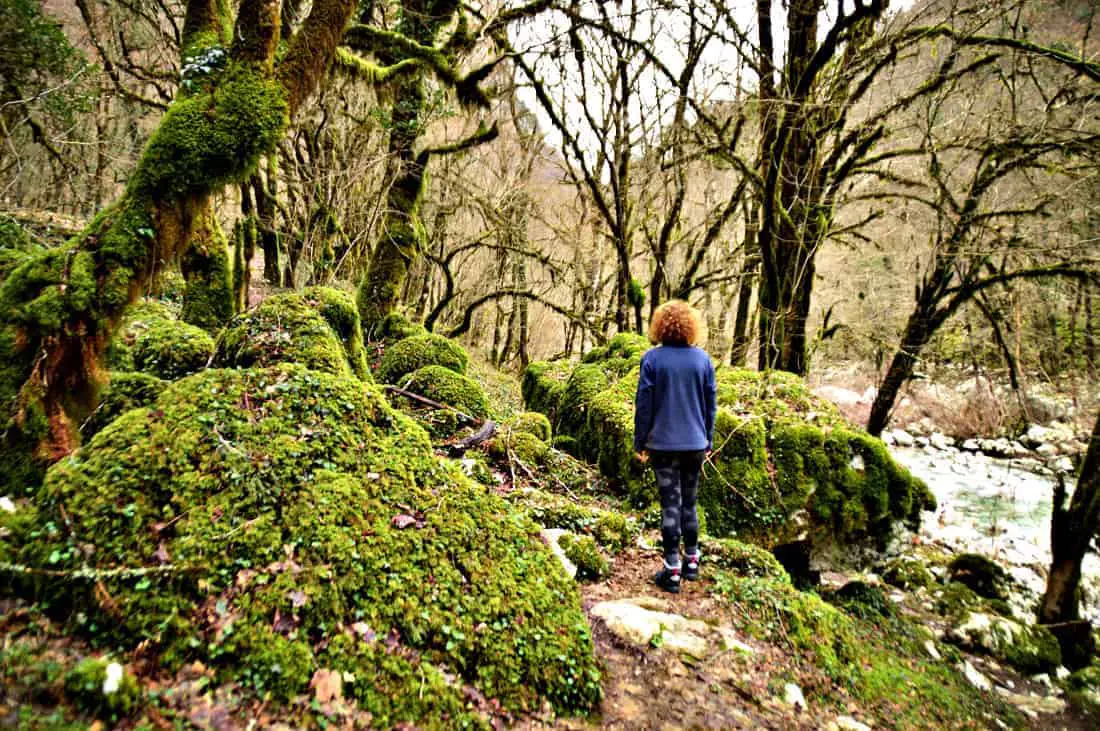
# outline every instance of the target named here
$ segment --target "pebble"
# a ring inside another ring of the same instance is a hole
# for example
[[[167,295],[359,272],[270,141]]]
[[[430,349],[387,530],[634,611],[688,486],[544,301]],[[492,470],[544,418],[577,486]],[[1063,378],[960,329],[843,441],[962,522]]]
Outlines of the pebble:
[[[788,705],[804,711],[807,707],[806,701],[804,697],[803,692],[799,686],[793,683],[787,683],[784,688],[784,702]]]
[[[976,688],[980,690],[987,691],[992,690],[992,682],[972,665],[968,660],[964,660],[962,667],[962,671],[966,679]]]

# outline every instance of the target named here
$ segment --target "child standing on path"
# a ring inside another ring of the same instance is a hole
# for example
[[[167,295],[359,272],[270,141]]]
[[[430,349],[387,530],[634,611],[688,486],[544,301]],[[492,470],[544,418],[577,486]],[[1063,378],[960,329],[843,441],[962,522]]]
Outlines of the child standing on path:
[[[662,512],[663,567],[654,578],[656,585],[668,592],[679,593],[681,577],[692,581],[698,578],[700,556],[698,544],[699,527],[696,506],[697,490],[702,463],[713,446],[713,432],[716,409],[716,385],[714,368],[707,353],[697,346],[703,331],[700,313],[685,302],[674,300],[661,305],[655,312],[650,326],[649,339],[658,346],[644,353],[636,398],[634,447],[638,460],[652,463],[659,489]],[[684,566],[681,574],[680,538],[684,543]]]

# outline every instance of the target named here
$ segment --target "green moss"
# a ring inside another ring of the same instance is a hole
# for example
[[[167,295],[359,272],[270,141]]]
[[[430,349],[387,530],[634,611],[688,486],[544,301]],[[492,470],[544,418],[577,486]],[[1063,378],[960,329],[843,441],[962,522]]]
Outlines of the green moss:
[[[283,90],[277,82],[263,77],[242,66],[230,64],[202,93],[178,98],[165,114],[146,147],[137,170],[131,179],[130,188],[149,197],[179,196],[219,188],[239,180],[254,170],[261,155],[273,149],[282,137],[287,121],[287,106]]]
[[[581,358],[581,363],[595,363],[607,359],[608,355],[608,348],[605,346],[597,346],[584,354]]]
[[[537,490],[516,491],[511,496],[535,522],[544,527],[565,529],[578,534],[591,535],[612,554],[618,553],[634,544],[640,532],[640,525],[636,518],[619,512],[582,504],[573,499]]]
[[[71,607],[100,628],[99,639],[128,647],[146,640],[169,669],[196,659],[216,671],[219,682],[244,682],[277,700],[305,692],[311,671],[338,663],[359,675],[358,650],[335,648],[331,641],[350,632],[380,642],[379,651],[406,657],[418,677],[440,679],[433,667],[512,709],[537,709],[545,700],[561,712],[589,710],[601,694],[589,631],[575,586],[563,577],[532,522],[493,493],[469,481],[455,464],[435,458],[425,431],[389,406],[377,389],[355,380],[282,364],[266,369],[205,371],[172,384],[151,408],[129,411],[99,432],[85,448],[51,468],[38,507],[40,525],[56,527],[31,540],[0,538],[3,554],[23,564],[63,572],[96,571],[118,614],[108,614],[87,572],[39,583],[36,596],[58,608]],[[427,707],[411,684],[399,684],[389,707],[403,719]],[[424,718],[420,723],[444,726],[443,719]]]
[[[464,349],[452,340],[433,334],[428,334],[404,339],[386,348],[376,375],[382,383],[396,383],[404,376],[426,366],[441,366],[460,374],[465,374],[469,358]]]
[[[954,557],[948,565],[948,580],[961,583],[967,586],[980,596],[990,599],[1006,600],[1008,596],[1008,588],[1011,580],[1003,568],[986,557],[979,554],[965,553]]]
[[[389,313],[383,320],[376,333],[372,334],[372,339],[396,341],[408,338],[428,335],[428,331],[421,324],[411,322],[405,314],[398,311]]]
[[[185,282],[180,319],[184,322],[210,332],[215,332],[225,326],[235,313],[235,295],[233,290],[230,261],[226,241],[216,221],[210,220],[205,223],[211,229],[209,239],[202,243],[193,243],[182,253],[181,266]]]
[[[121,674],[110,684],[104,684],[108,677],[108,669],[113,663],[107,659],[95,658],[86,658],[69,671],[65,678],[65,687],[68,695],[79,708],[94,715],[115,719],[130,714],[141,701],[142,692],[133,674],[120,665],[115,671],[122,670]]]
[[[826,600],[850,614],[862,619],[873,620],[884,617],[891,617],[896,615],[896,610],[882,588],[859,581],[850,581],[839,589],[826,595]]]
[[[653,346],[646,337],[635,333],[619,333],[610,340],[607,349],[608,358],[623,358],[628,359],[639,357]]]
[[[214,353],[215,347],[213,339],[202,329],[180,321],[156,319],[147,321],[144,329],[135,335],[131,351],[134,370],[168,380],[174,380],[196,372],[206,367]]]
[[[136,303],[128,309],[115,335],[108,344],[105,356],[107,366],[116,371],[135,371],[133,352],[135,345],[150,329],[165,323],[173,323],[176,319],[175,311],[163,301],[146,299]]]
[[[544,413],[553,424],[556,420],[559,411],[561,396],[572,367],[568,361],[534,361],[524,371],[521,387],[524,403],[528,409]]]
[[[1013,724],[1016,715],[1006,706],[990,700],[973,689],[958,670],[948,664],[929,660],[923,646],[928,637],[923,629],[899,617],[874,616],[873,622],[847,615],[811,593],[801,592],[785,581],[762,578],[741,578],[721,573],[716,578],[713,591],[729,600],[741,617],[734,627],[771,642],[777,637],[799,654],[801,662],[814,665],[830,679],[834,687],[807,688],[811,704],[818,698],[825,704],[841,693],[862,704],[889,709],[892,723],[904,728],[948,727],[993,713]]]
[[[935,608],[938,613],[952,620],[960,620],[969,610],[981,607],[983,603],[981,598],[967,586],[958,582],[949,582],[936,597]]]
[[[922,561],[913,557],[904,556],[895,558],[888,562],[881,572],[882,579],[886,583],[908,591],[931,587],[935,582],[935,578]]]
[[[427,365],[405,376],[399,384],[402,389],[451,407],[475,419],[483,419],[489,416],[488,399],[478,383],[441,365]],[[457,429],[468,423],[452,411],[427,407],[394,394],[393,399],[409,409],[428,429],[434,436],[445,437],[453,435]]]
[[[105,388],[101,391],[98,405],[93,413],[81,426],[80,430],[82,439],[86,441],[100,431],[108,424],[125,412],[152,404],[169,383],[148,373],[112,372]]]
[[[357,360],[358,350],[346,349],[338,331],[323,316],[322,311],[330,308],[320,298],[299,294],[288,293],[270,296],[255,308],[235,318],[219,339],[214,361],[216,365],[238,367],[266,366],[286,362],[299,363],[312,369],[343,376],[354,375],[353,357]]]
[[[359,379],[367,381],[372,380],[367,360],[359,313],[353,294],[330,287],[315,286],[305,289],[302,294],[311,305],[320,313],[340,339],[352,371]]]
[[[571,455],[576,454],[579,450],[579,446],[576,438],[566,435],[556,435],[551,442],[553,448],[567,453]]]
[[[1042,626],[1034,625],[1025,627],[1023,632],[1005,649],[1004,660],[1022,673],[1028,676],[1046,672],[1052,672],[1062,664],[1062,655],[1060,645],[1050,630]]]
[[[597,581],[607,576],[610,572],[610,563],[601,553],[595,539],[590,536],[578,536],[568,533],[561,536],[559,543],[566,557],[576,565],[577,569],[576,578],[581,581]]]
[[[790,577],[772,553],[753,545],[740,542],[734,539],[719,539],[707,538],[702,541],[700,547],[704,562],[743,576],[766,578],[785,583],[790,583]]]
[[[547,443],[551,441],[551,426],[548,418],[541,413],[528,411],[515,415],[504,423],[503,428],[516,432],[528,433]]]
[[[13,219],[6,216],[0,215],[0,282],[2,282],[14,268],[28,258],[43,251],[45,247],[37,244],[25,230]]]
[[[548,455],[549,449],[547,444],[531,433],[504,431],[499,434],[489,443],[488,448],[490,455],[500,460],[515,459],[530,468],[542,465]]]

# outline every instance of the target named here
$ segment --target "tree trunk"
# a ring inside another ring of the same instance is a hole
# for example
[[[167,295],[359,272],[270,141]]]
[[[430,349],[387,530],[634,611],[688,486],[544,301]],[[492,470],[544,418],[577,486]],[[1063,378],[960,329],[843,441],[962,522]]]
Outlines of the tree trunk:
[[[190,232],[180,263],[181,269],[185,282],[185,289],[180,320],[212,332],[221,328],[234,314],[234,297],[227,243],[220,225],[216,219],[209,197],[205,195],[200,201],[189,200],[184,202],[180,214]]]
[[[50,250],[25,262],[5,280],[0,291],[0,369],[0,404],[12,404],[10,428],[5,429],[0,451],[14,449],[20,462],[31,452],[41,465],[69,453],[78,443],[76,429],[82,414],[94,405],[104,351],[128,304],[142,292],[162,261],[172,261],[188,250],[226,258],[226,247],[211,243],[209,195],[229,184],[243,182],[253,173],[259,157],[272,151],[301,102],[315,87],[334,51],[355,3],[351,0],[316,0],[304,25],[287,46],[276,76],[272,73],[279,32],[279,3],[272,0],[242,0],[230,56],[236,61],[215,84],[178,97],[146,146],[121,199],[104,211],[64,250]],[[188,2],[187,14],[198,13],[199,0]],[[217,140],[233,140],[232,150],[212,143]]]
[[[737,305],[730,357],[730,364],[737,367],[745,367],[751,342],[749,331],[750,311],[750,306],[753,294],[753,285],[757,275],[757,270],[759,263],[759,257],[754,251],[745,255],[739,279]]]
[[[923,309],[919,309],[910,316],[901,345],[895,354],[873,402],[866,430],[873,436],[879,436],[887,425],[898,394],[901,388],[912,376],[915,364],[922,349],[938,325]]]

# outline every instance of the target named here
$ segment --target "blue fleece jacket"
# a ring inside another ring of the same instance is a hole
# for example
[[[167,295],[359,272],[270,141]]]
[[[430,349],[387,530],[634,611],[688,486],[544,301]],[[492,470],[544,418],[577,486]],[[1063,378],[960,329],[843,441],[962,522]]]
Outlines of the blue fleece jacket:
[[[645,352],[641,362],[641,371],[636,397],[634,451],[652,450],[663,451],[695,451],[713,448],[713,433],[716,410],[716,392],[715,371],[708,354],[696,346],[664,345]]]

